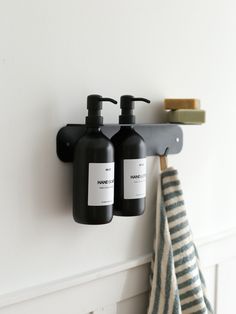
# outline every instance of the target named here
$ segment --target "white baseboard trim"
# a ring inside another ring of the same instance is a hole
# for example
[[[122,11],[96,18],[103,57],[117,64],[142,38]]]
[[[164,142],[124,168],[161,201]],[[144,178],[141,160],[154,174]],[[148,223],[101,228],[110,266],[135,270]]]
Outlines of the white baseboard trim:
[[[24,288],[24,289],[1,295],[0,296],[0,309],[8,306],[27,301],[43,296],[51,294],[67,289],[74,287],[83,285],[93,281],[101,279],[109,276],[113,276],[119,273],[128,271],[142,266],[150,263],[152,256],[151,254],[147,254],[149,255],[142,256],[132,260],[119,263],[85,273],[72,276],[53,281],[40,285]],[[223,242],[217,250],[217,256],[222,247],[227,247],[226,242],[230,239],[234,242],[236,238],[236,228],[232,228],[234,229],[225,230],[221,232],[211,235],[197,239],[196,238],[196,243],[200,250],[204,255],[204,248],[208,247],[207,248],[206,252],[209,252],[209,247],[213,245],[213,246],[218,245],[219,242]],[[205,262],[205,265],[210,266],[208,265],[217,264],[218,260],[213,255],[210,251],[211,258],[205,258],[210,262]],[[236,254],[236,250],[233,252],[228,252],[229,256]],[[225,253],[227,251],[222,251],[224,256],[221,258],[228,258]]]

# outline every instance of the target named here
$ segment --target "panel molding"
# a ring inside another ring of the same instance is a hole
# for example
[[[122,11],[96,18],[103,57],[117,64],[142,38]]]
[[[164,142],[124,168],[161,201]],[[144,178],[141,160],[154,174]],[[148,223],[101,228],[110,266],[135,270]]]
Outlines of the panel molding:
[[[129,261],[124,262],[111,265],[107,267],[96,269],[96,270],[81,274],[76,274],[70,277],[66,277],[58,280],[47,282],[43,284],[29,287],[6,294],[0,295],[0,309],[3,308],[32,300],[40,297],[54,294],[64,290],[70,289],[74,287],[82,287],[90,283],[94,285],[94,282],[110,277],[114,277],[114,281],[122,273],[127,273],[133,270],[147,273],[152,256],[153,255],[149,254]],[[236,242],[236,228],[224,230],[215,234],[209,235],[196,239],[196,243],[199,249],[201,259],[204,267],[210,267],[230,258],[236,256],[236,249],[235,245],[230,245]],[[148,285],[145,283],[140,291],[135,290],[130,293],[129,297],[135,296],[139,292],[144,292],[148,290]],[[228,249],[230,246],[231,250]]]
[[[44,284],[29,287],[6,294],[0,295],[0,309],[7,306],[26,301],[45,295],[54,293],[63,290],[86,284],[92,281],[98,280],[109,276],[113,276],[119,273],[133,269],[150,263],[151,259],[151,254],[149,254],[132,260],[115,264],[102,268],[100,268],[94,271],[90,272],[83,273],[53,281],[48,282]]]

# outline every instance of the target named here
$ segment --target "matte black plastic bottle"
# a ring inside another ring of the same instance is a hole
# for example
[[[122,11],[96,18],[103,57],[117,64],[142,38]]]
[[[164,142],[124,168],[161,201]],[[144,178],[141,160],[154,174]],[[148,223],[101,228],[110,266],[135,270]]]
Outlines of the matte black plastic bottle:
[[[86,123],[87,129],[85,133],[78,141],[75,148],[74,158],[73,179],[73,217],[76,222],[84,224],[104,224],[108,223],[112,220],[113,216],[114,188],[114,147],[110,140],[102,133],[101,128],[103,124],[103,119],[101,115],[102,101],[109,101],[114,103],[118,103],[114,100],[109,98],[103,98],[99,95],[88,95],[87,100],[88,115],[86,118]],[[108,187],[109,190],[109,199],[102,199],[98,201],[94,200],[95,194],[93,190],[89,191],[92,184],[95,188],[99,198],[105,195],[101,196]],[[95,176],[96,167],[101,167],[104,169],[99,178]],[[108,181],[106,174],[110,175]],[[113,164],[113,170],[109,165]]]
[[[133,125],[135,122],[135,116],[133,115],[134,103],[136,101],[143,101],[149,103],[151,102],[149,100],[142,98],[135,98],[130,95],[123,95],[120,100],[121,114],[119,117],[119,123],[124,124],[116,134],[111,139],[115,148],[115,191],[114,214],[120,216],[137,216],[143,214],[145,209],[146,193],[146,190],[144,195],[130,196],[126,196],[125,189],[129,183],[125,183],[125,168],[124,163],[129,161],[133,162],[144,159],[146,161],[146,146],[142,137],[134,130]],[[132,176],[132,178],[141,176],[136,171]],[[146,186],[146,173],[143,174],[145,182],[145,188]],[[131,179],[130,184],[133,184]],[[146,169],[146,163],[145,164],[145,171]],[[130,125],[124,125],[126,124],[132,124]]]

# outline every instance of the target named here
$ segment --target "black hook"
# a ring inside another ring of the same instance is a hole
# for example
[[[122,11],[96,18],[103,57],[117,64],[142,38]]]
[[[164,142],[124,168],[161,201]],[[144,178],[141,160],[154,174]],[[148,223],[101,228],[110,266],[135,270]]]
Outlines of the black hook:
[[[169,151],[169,147],[166,147],[166,148],[163,155],[161,155],[167,157],[168,151]]]

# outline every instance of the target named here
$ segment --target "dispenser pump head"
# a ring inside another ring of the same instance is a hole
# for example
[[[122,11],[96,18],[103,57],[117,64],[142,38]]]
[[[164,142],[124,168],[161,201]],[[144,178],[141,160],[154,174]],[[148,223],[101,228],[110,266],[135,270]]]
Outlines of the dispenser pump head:
[[[136,99],[134,96],[128,95],[123,95],[122,97],[121,95],[120,102],[121,114],[119,117],[119,124],[135,124],[135,115],[133,115],[134,105],[135,101],[144,101],[142,102],[150,103],[150,100],[143,98],[137,97]]]
[[[95,127],[103,125],[103,118],[101,115],[102,106],[102,102],[107,101],[117,104],[117,101],[113,99],[109,98],[104,98],[100,95],[92,94],[87,97],[87,103],[88,115],[86,118],[86,125],[93,127]]]

